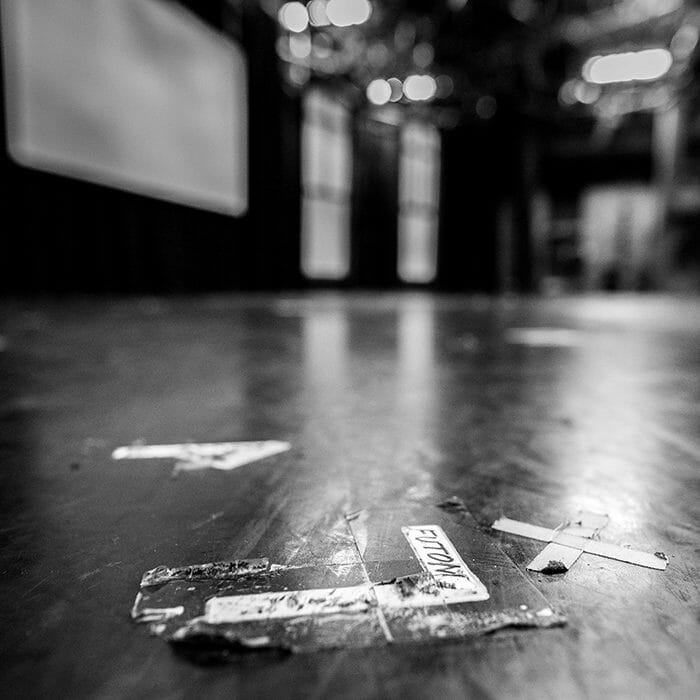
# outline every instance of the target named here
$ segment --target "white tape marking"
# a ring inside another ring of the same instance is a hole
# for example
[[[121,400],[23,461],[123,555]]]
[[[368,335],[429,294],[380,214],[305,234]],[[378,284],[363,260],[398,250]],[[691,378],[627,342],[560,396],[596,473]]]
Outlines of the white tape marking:
[[[162,622],[184,614],[184,606],[176,606],[178,607],[162,608],[143,608],[139,611],[138,618],[140,622]]]
[[[209,624],[235,623],[262,620],[284,619],[293,617],[338,614],[366,613],[376,606],[376,599],[370,585],[359,585],[350,587],[330,589],[316,589],[218,597],[207,600],[204,619]]]
[[[271,440],[263,441],[217,443],[192,443],[165,445],[135,445],[119,447],[111,454],[114,460],[133,459],[164,459],[169,458],[178,460],[177,469],[187,471],[208,468],[231,470],[252,462],[287,451],[292,447],[288,442]]]
[[[184,606],[180,606],[163,608],[141,608],[140,605],[143,599],[143,595],[140,591],[136,597],[131,612],[132,618],[140,622],[163,622],[183,614],[185,610]]]
[[[665,570],[668,562],[665,557],[622,547],[616,545],[566,534],[553,530],[506,518],[501,518],[492,525],[492,529],[546,542],[553,542],[589,553],[649,568],[660,570]]]

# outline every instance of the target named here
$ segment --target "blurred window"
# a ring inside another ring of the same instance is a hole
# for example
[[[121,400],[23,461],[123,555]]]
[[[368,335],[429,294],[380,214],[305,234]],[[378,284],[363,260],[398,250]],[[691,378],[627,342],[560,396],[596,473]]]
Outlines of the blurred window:
[[[654,235],[660,226],[661,194],[655,186],[629,183],[617,185],[593,186],[584,191],[580,204],[580,222],[584,261],[586,269],[586,287],[591,290],[634,290],[646,288],[653,265]]]
[[[241,49],[175,3],[152,0],[106,0],[87,2],[80,0],[8,0],[2,4],[2,33],[5,75],[8,151],[22,165],[228,214],[241,215],[247,210],[247,95],[245,58]]]
[[[440,151],[440,138],[437,129],[430,125],[418,122],[410,122],[402,129],[399,180],[398,265],[398,275],[403,281],[411,283],[428,283],[436,277],[439,191]]]
[[[303,193],[302,216],[302,270],[307,277],[315,279],[342,279],[348,274],[350,265],[350,206],[352,163],[350,120],[347,108],[319,89],[313,89],[304,97],[304,111],[302,131],[302,179]]]

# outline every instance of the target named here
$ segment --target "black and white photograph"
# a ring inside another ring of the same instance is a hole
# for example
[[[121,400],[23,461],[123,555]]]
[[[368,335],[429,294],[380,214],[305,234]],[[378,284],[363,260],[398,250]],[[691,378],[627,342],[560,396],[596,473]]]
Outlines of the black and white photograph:
[[[700,0],[2,0],[0,7],[0,161],[3,172],[0,309],[0,693],[6,699],[427,700],[686,700],[700,695]]]

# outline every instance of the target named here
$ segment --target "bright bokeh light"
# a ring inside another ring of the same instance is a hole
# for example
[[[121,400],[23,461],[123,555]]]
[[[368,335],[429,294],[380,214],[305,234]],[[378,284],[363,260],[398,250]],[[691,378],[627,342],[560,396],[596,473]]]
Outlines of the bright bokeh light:
[[[368,20],[372,11],[372,6],[368,0],[329,0],[326,9],[327,17],[331,24],[340,27],[344,27],[361,24]]]
[[[436,82],[437,90],[436,96],[440,98],[444,98],[448,97],[453,93],[454,89],[454,83],[451,77],[447,75],[441,75],[436,78]]]
[[[496,114],[497,108],[497,102],[493,96],[485,95],[478,98],[475,106],[475,110],[478,117],[485,120],[491,119]]]
[[[327,26],[330,24],[326,11],[326,3],[322,0],[313,0],[307,4],[307,10],[311,25],[316,27]]]
[[[369,101],[376,105],[382,105],[387,103],[391,99],[392,93],[392,88],[388,81],[381,79],[374,79],[368,86],[366,90],[366,94]]]
[[[431,99],[436,95],[437,86],[433,77],[428,75],[411,75],[406,78],[403,87],[403,91],[406,97],[413,101],[426,101]]]
[[[333,53],[333,48],[332,41],[325,32],[316,32],[312,41],[312,51],[316,57],[323,60],[329,58]]]
[[[309,17],[305,6],[299,2],[287,2],[279,10],[278,18],[281,25],[289,31],[297,33],[302,32],[308,27]]]
[[[434,50],[431,44],[426,42],[423,42],[416,45],[413,50],[413,59],[416,66],[422,69],[426,69],[432,62],[434,57]]]
[[[595,56],[587,60],[582,69],[583,76],[587,81],[598,84],[603,84],[634,81],[648,81],[657,79],[668,73],[674,59],[666,48],[656,48],[633,52]]]
[[[538,12],[538,7],[534,0],[511,0],[509,6],[510,14],[517,20],[521,22],[526,23],[534,19]]]
[[[403,86],[402,82],[397,78],[393,77],[388,79],[388,83],[390,87],[391,91],[390,102],[397,102],[401,100],[403,96]]]
[[[598,100],[601,94],[601,89],[598,85],[587,83],[583,81],[576,81],[573,90],[574,97],[580,103],[589,105],[592,104]]]
[[[576,103],[576,98],[575,91],[578,81],[574,80],[568,80],[559,88],[558,96],[560,103],[565,106],[570,106]]]
[[[671,52],[675,58],[682,60],[689,58],[697,46],[699,35],[698,28],[689,24],[687,24],[680,27],[673,37],[670,43]]]
[[[311,39],[308,33],[299,33],[289,37],[289,46],[291,55],[298,59],[305,59],[311,54]]]

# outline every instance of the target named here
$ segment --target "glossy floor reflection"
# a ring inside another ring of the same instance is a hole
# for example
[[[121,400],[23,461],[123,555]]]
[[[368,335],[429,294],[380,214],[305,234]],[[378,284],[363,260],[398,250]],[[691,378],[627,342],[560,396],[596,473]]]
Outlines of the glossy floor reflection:
[[[0,646],[3,687],[12,697],[56,693],[66,696],[224,695],[318,697],[410,696],[689,697],[697,690],[700,641],[698,579],[700,427],[700,305],[694,300],[628,296],[537,301],[420,295],[304,295],[3,304],[0,325],[0,420],[3,637]],[[340,565],[350,557],[349,544],[334,535],[337,519],[349,510],[405,503],[436,504],[453,494],[462,499],[476,520],[523,571],[542,545],[485,529],[501,515],[553,528],[579,508],[609,514],[606,540],[670,556],[668,571],[660,572],[584,555],[566,575],[525,574],[551,603],[568,614],[568,627],[546,630],[508,630],[463,642],[275,657],[267,653],[246,655],[216,670],[189,664],[128,619],[141,573],[158,565],[265,556],[276,562],[310,566],[322,556]],[[260,439],[289,440],[292,451],[228,472],[209,470],[183,473],[172,479],[172,461],[112,462],[112,449],[139,440],[152,444]]]

